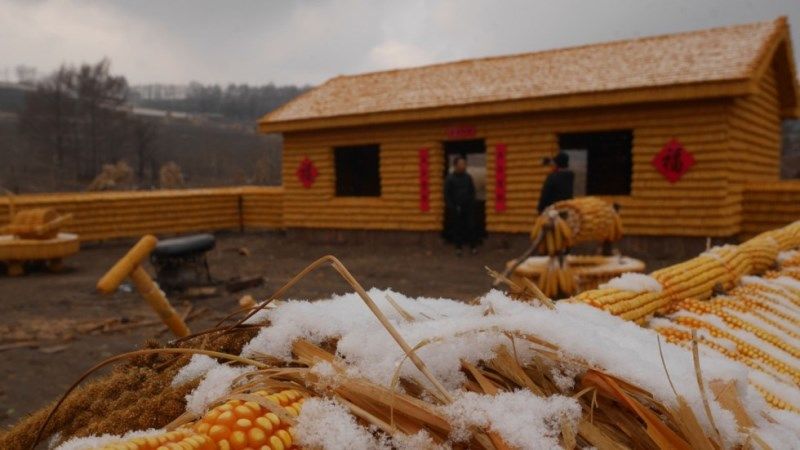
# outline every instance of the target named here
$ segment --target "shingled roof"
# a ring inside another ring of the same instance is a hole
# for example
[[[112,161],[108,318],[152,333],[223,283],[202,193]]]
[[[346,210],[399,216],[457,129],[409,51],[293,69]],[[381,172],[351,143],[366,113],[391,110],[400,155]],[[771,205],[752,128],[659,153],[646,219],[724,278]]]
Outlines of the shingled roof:
[[[797,111],[797,87],[786,18],[771,21],[523,54],[467,60],[421,67],[335,77],[262,118],[260,124],[262,131],[282,131],[343,126],[359,123],[377,123],[610,104],[692,98],[746,95],[756,88],[754,80],[771,61],[780,47],[784,80],[785,116],[794,116]]]

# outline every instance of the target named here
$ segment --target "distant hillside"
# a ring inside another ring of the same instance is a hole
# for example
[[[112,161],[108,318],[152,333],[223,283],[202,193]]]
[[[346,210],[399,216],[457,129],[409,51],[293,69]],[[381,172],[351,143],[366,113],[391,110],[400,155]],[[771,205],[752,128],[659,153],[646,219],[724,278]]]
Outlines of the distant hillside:
[[[158,170],[162,164],[172,161],[180,166],[188,187],[206,187],[247,184],[266,185],[280,185],[281,141],[279,136],[256,133],[253,127],[222,126],[213,123],[171,119],[158,121],[157,138],[154,144],[152,161],[145,166],[143,177],[134,182],[139,189],[157,188]],[[87,183],[71,177],[60,176],[55,172],[52,162],[34,148],[18,133],[18,118],[16,114],[0,112],[0,186],[18,193],[35,192],[80,191],[86,189]],[[122,159],[135,169],[138,163],[135,151],[127,145],[118,151]]]
[[[116,144],[104,149],[99,155],[99,163],[104,164],[124,160],[136,171],[135,187],[142,189],[157,187],[159,167],[168,162],[176,162],[181,168],[188,187],[201,187],[245,184],[280,185],[281,151],[280,136],[256,133],[256,117],[278,106],[277,102],[286,101],[303,89],[294,87],[229,88],[225,91],[190,84],[183,96],[181,89],[165,90],[162,96],[157,89],[150,89],[151,98],[147,101],[134,94],[135,104],[124,104],[114,110],[128,118]],[[73,157],[58,168],[50,141],[44,138],[49,129],[26,134],[20,118],[29,113],[30,100],[40,95],[33,87],[11,83],[0,83],[0,187],[19,192],[83,191],[91,179],[77,175],[77,165],[85,160]],[[140,129],[149,135],[145,154],[138,146],[140,141],[136,134]],[[219,102],[212,101],[216,92],[220,93]],[[166,110],[152,106],[169,106]],[[49,111],[36,112],[41,115]]]
[[[204,115],[226,120],[254,122],[262,115],[275,109],[309,89],[309,86],[277,86],[273,84],[257,86],[231,84],[225,87],[218,85],[203,85],[195,82],[188,85],[166,85],[156,84],[131,86],[129,100],[135,106]]]

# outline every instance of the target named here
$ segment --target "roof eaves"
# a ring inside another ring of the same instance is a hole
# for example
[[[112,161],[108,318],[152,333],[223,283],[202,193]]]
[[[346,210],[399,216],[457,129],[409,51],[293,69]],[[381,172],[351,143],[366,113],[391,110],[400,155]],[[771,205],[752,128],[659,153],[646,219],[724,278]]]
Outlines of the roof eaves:
[[[732,97],[752,94],[754,90],[752,80],[748,78],[724,80],[668,86],[649,87],[611,91],[592,92],[544,97],[538,97],[514,100],[441,106],[421,109],[396,110],[371,113],[316,117],[308,119],[277,121],[259,121],[259,131],[264,133],[287,132],[406,122],[425,120],[440,120],[459,117],[472,117],[523,113],[563,109],[572,109],[645,103]]]

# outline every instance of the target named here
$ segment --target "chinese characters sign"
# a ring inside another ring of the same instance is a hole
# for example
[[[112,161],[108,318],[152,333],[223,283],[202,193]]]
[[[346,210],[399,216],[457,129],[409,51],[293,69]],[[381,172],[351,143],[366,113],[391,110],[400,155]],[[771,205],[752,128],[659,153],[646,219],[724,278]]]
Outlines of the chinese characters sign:
[[[446,129],[446,134],[448,139],[462,139],[471,138],[475,137],[477,132],[475,127],[470,125],[456,125],[458,126],[453,126]]]
[[[419,196],[419,205],[420,211],[425,212],[430,211],[430,188],[429,165],[429,148],[423,148],[419,150]]]
[[[659,172],[671,183],[675,183],[695,164],[695,160],[692,154],[688,152],[678,140],[673,138],[663,147],[659,153],[654,156],[652,163]]]
[[[306,156],[300,163],[296,173],[298,178],[302,184],[304,188],[309,188],[312,186],[318,175],[318,171],[313,162]]]
[[[506,153],[507,149],[505,144],[498,144],[495,148],[495,187],[494,191],[495,203],[494,208],[496,212],[504,212],[506,209]]]

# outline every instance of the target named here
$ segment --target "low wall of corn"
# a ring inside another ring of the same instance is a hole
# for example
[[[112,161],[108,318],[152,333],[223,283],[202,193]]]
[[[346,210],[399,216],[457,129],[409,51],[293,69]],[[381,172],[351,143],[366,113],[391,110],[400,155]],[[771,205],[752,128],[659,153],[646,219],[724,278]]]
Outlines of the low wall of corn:
[[[796,181],[788,181],[757,183],[746,186],[743,193],[742,230],[743,235],[753,235],[768,230],[783,226],[800,218],[800,180]]]
[[[62,227],[64,231],[78,234],[82,241],[139,236],[150,233],[180,233],[194,231],[210,231],[245,228],[256,229],[276,229],[284,227],[282,210],[283,192],[282,187],[235,187],[227,188],[147,191],[40,194],[0,198],[0,224],[8,224],[11,201],[16,210],[31,208],[53,207],[61,214],[73,213],[74,218]]]

